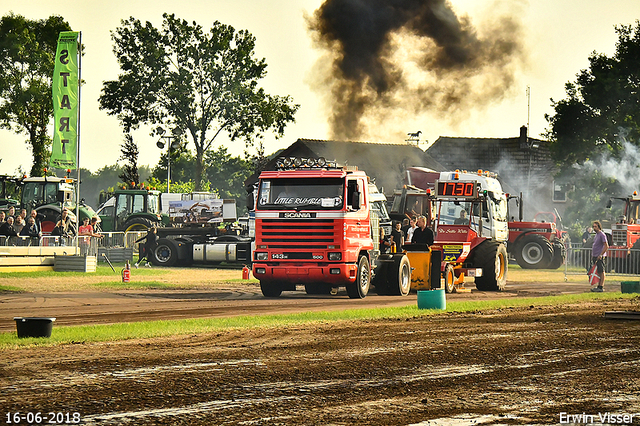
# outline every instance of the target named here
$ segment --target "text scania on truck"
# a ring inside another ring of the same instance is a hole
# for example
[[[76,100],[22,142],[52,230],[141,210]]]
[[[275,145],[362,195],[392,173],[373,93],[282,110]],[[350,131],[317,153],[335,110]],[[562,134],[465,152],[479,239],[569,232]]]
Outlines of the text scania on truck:
[[[403,253],[381,255],[379,249],[380,210],[374,204],[381,201],[374,194],[367,176],[363,171],[340,168],[321,159],[286,159],[278,160],[278,171],[262,171],[260,176],[255,213],[255,244],[253,274],[260,282],[262,292],[265,297],[279,297],[283,291],[296,290],[296,285],[303,285],[308,294],[329,293],[340,287],[345,287],[350,298],[364,298],[369,292],[373,270],[385,262],[384,277],[376,279],[377,293],[408,295],[410,288],[411,270],[408,259]]]

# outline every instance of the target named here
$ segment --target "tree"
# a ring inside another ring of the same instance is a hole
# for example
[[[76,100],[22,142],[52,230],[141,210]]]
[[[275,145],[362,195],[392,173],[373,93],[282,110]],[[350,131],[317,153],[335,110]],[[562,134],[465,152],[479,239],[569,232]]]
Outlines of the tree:
[[[566,84],[567,98],[557,102],[551,101],[556,114],[551,116],[547,114],[546,118],[550,125],[546,135],[552,143],[551,148],[557,162],[563,165],[581,163],[600,154],[609,153],[615,157],[620,156],[624,142],[629,141],[636,145],[640,145],[640,21],[636,21],[635,26],[617,26],[618,40],[615,54],[610,58],[605,55],[594,52],[589,57],[590,67],[578,73],[576,82]]]
[[[54,61],[59,32],[72,30],[70,25],[59,16],[52,16],[45,20],[27,20],[23,16],[11,14],[0,19],[0,127],[22,134],[26,134],[33,153],[32,176],[42,176],[50,154],[48,149],[51,143],[48,126],[53,116],[52,85],[52,76],[54,69]]]
[[[244,182],[247,177],[251,175],[253,166],[251,162],[238,157],[234,157],[229,154],[226,147],[221,146],[215,151],[207,151],[205,161],[207,178],[211,183],[211,187],[216,189],[221,198],[234,198],[238,201],[237,205],[245,205],[239,201],[246,199],[246,192],[244,188]]]
[[[283,135],[286,124],[293,121],[299,105],[293,104],[290,97],[271,96],[258,86],[258,81],[266,76],[266,63],[264,59],[256,59],[254,53],[255,39],[248,31],[235,32],[234,28],[216,21],[207,34],[197,22],[190,23],[165,13],[162,28],[157,30],[149,21],[144,24],[132,17],[125,21],[112,35],[114,50],[122,72],[115,81],[105,81],[99,101],[102,108],[119,118],[126,132],[144,123],[153,126],[152,136],[158,134],[156,125],[179,129],[186,133],[194,143],[196,155],[196,188],[200,190],[204,172],[204,154],[222,132],[227,133],[232,141],[240,139],[249,145],[265,131],[271,130],[279,137]]]
[[[133,141],[133,137],[128,133],[125,137],[125,141],[121,148],[121,155],[118,160],[127,160],[128,164],[123,165],[123,169],[119,177],[122,181],[128,185],[133,183],[136,187],[140,182],[140,176],[139,176],[137,163],[139,152],[137,144]]]

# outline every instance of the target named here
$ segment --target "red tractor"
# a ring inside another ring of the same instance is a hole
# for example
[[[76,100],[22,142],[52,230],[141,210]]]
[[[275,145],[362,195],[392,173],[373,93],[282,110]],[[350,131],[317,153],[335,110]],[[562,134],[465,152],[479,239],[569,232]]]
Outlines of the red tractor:
[[[509,238],[508,243],[509,253],[512,254],[519,266],[524,269],[557,269],[563,264],[566,258],[566,248],[565,244],[568,237],[567,233],[562,231],[560,216],[555,212],[540,212],[535,215],[533,221],[523,221],[523,212],[522,193],[518,196],[510,196],[509,200],[516,200],[518,207],[518,221],[510,215],[509,228]]]
[[[613,199],[624,201],[624,208],[621,215],[611,227],[611,239],[610,243],[611,249],[609,255],[610,261],[607,266],[616,270],[616,272],[627,273],[636,273],[640,272],[640,224],[638,223],[640,219],[640,197],[635,190],[632,196],[624,197],[613,197],[608,201],[607,208],[611,208]],[[592,239],[590,239],[587,244],[592,243]]]

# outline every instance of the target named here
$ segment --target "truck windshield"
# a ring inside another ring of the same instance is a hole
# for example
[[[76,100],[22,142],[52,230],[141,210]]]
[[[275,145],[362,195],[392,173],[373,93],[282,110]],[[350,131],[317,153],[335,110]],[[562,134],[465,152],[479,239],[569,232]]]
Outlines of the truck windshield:
[[[318,209],[340,210],[343,206],[344,190],[344,180],[340,178],[298,178],[294,179],[284,178],[279,179],[262,179],[260,186],[260,190],[258,196],[258,208],[273,209],[280,209],[284,208],[317,210]]]

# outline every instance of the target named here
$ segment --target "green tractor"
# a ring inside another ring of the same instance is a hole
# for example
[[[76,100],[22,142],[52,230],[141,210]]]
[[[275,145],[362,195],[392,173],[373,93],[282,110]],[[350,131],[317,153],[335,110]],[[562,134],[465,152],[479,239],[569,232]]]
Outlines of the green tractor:
[[[110,196],[101,206],[97,213],[101,220],[101,227],[103,232],[120,231],[128,232],[133,231],[143,231],[153,227],[161,227],[169,225],[169,216],[161,213],[160,195],[160,191],[140,188],[141,189],[119,189],[112,193],[107,194]]]
[[[69,215],[76,230],[78,226],[78,221],[75,215],[76,211],[74,179],[70,178],[48,177],[30,177],[22,180],[21,203],[20,207],[26,209],[28,214],[31,210],[36,210],[41,218],[41,227],[43,234],[50,234],[61,215],[62,208],[66,208],[69,212]],[[81,201],[79,208],[79,222],[82,222],[86,217],[91,218],[96,215],[92,208]]]

